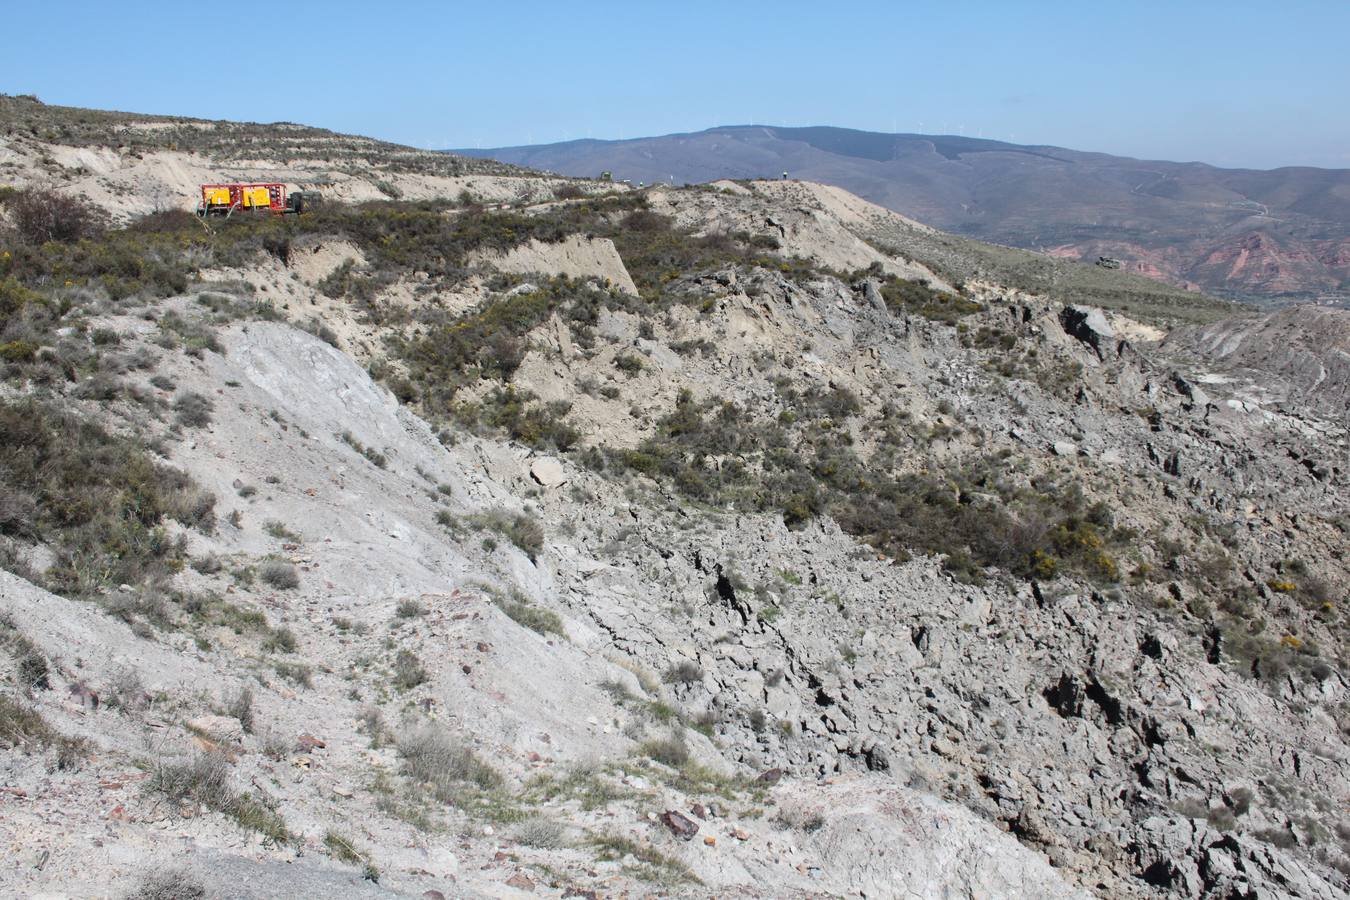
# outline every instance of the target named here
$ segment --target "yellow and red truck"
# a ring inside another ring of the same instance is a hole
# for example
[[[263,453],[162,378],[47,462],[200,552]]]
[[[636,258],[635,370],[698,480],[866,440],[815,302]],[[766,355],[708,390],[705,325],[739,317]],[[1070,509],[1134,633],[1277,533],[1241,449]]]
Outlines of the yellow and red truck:
[[[197,214],[204,217],[214,215],[230,216],[238,211],[254,213],[289,214],[298,214],[317,204],[319,197],[314,191],[296,191],[288,195],[285,185],[281,183],[218,183],[200,185],[201,197],[197,207]]]

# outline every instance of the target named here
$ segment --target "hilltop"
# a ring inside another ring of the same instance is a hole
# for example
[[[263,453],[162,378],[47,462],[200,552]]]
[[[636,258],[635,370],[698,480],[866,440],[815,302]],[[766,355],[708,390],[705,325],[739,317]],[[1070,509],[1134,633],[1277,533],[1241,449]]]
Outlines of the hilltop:
[[[423,199],[430,196],[454,196],[458,178],[473,175],[520,175],[523,170],[511,165],[438,153],[291,123],[240,123],[46,105],[35,98],[0,95],[0,133],[6,144],[0,160],[0,177],[10,182],[54,183],[85,195],[119,221],[163,209],[193,207],[200,182],[236,180],[285,180],[295,188],[318,190],[339,201],[406,199]]]
[[[1350,313],[1299,307],[1268,316],[1132,275],[954,237],[822,183],[765,179],[646,189],[520,170],[397,170],[400,149],[303,129],[306,154],[269,156],[270,127],[212,128],[209,146],[129,148],[120,135],[132,117],[106,113],[107,143],[53,130],[85,112],[25,106],[25,129],[0,140],[0,735],[6,853],[0,880],[18,892],[154,897],[153,889],[267,897],[835,897],[1338,897],[1350,895],[1350,657],[1345,642],[1350,483],[1343,349]],[[195,179],[276,177],[300,188],[343,158],[324,207],[302,216],[197,220]]]
[[[1026,145],[950,135],[885,134],[830,127],[791,128],[734,125],[693,133],[615,141],[583,140],[544,145],[454,152],[591,178],[608,169],[617,178],[650,183],[698,183],[724,178],[774,178],[786,171],[794,178],[838,185],[866,199],[936,227],[967,237],[1090,262],[1104,255],[1122,260],[1128,270],[1184,287],[1261,303],[1318,297],[1345,304],[1350,276],[1350,171],[1295,167],[1268,170],[1224,169],[1199,163],[1144,160],[1037,145]]]

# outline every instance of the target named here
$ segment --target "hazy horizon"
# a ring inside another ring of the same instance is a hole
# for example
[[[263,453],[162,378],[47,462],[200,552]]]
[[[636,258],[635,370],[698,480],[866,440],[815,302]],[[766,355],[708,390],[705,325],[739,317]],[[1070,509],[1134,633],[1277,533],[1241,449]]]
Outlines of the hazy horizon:
[[[1078,147],[1033,140],[1007,141],[985,135],[936,132],[882,132],[821,123],[798,125],[781,125],[770,123],[722,123],[701,128],[621,138],[591,137],[576,137],[561,141],[550,141],[531,144],[512,144],[477,147],[463,146],[431,148],[448,152],[469,152],[481,150],[512,150],[588,141],[596,143],[622,143],[698,134],[721,130],[754,128],[795,129],[825,128],[901,137],[924,138],[966,138],[996,141],[1023,146],[1056,147],[1061,149],[1089,153],[1096,153],[1135,159],[1145,162],[1154,161],[1188,164],[1196,163],[1226,168],[1244,168],[1256,171],[1268,171],[1281,168],[1315,168],[1331,170],[1350,170],[1350,160],[1343,166],[1223,166],[1201,159],[1164,159],[1160,157],[1133,157],[1101,147]]]
[[[351,3],[267,5],[252,1],[231,3],[228,14],[162,2],[83,8],[77,16],[55,5],[25,5],[9,12],[13,34],[60,35],[58,54],[50,41],[15,41],[0,62],[0,92],[35,94],[48,103],[217,119],[297,122],[429,148],[521,146],[584,138],[615,140],[699,131],[739,121],[784,128],[823,125],[886,133],[951,134],[1155,159],[1261,169],[1289,166],[1350,167],[1350,118],[1341,113],[1350,64],[1339,43],[1350,28],[1350,3],[1288,3],[1276,13],[1257,3],[1138,4],[1085,15],[1079,7],[1045,3],[939,5],[750,3],[729,7],[703,2],[637,8],[608,2],[568,7],[526,1],[507,7],[405,3],[386,6],[374,20],[370,7]]]

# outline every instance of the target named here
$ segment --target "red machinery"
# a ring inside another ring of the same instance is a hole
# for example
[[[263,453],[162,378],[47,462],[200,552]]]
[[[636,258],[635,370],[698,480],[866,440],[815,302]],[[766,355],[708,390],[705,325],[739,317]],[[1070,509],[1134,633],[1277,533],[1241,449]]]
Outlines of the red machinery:
[[[281,214],[294,211],[287,203],[287,193],[285,185],[280,183],[225,183],[201,185],[201,199],[197,211],[199,216],[216,215],[229,215],[238,210],[253,212],[269,211],[276,214]]]

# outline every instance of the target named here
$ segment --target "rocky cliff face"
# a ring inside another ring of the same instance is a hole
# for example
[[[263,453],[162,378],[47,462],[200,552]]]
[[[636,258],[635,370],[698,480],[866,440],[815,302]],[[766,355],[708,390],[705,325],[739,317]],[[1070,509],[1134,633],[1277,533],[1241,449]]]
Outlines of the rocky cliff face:
[[[6,299],[0,639],[6,883],[21,892],[128,892],[148,878],[260,896],[581,896],[1338,897],[1350,892],[1345,545],[1350,522],[1350,456],[1340,367],[1347,327],[1338,315],[1306,309],[1180,329],[1150,300],[1148,323],[1113,309],[951,273],[965,246],[832,188],[782,182],[553,200],[556,182],[492,175],[454,186],[523,200],[506,214],[460,205],[343,208],[307,222],[244,224],[188,246],[194,266],[184,284],[123,294],[117,276],[57,287],[17,243]]]
[[[1214,376],[1254,390],[1263,402],[1280,404],[1292,410],[1311,408],[1333,419],[1344,419],[1350,411],[1350,313],[1302,305],[1269,316],[1228,319],[1206,327],[1181,330],[1168,337],[1167,347],[1192,354],[1216,370]]]

